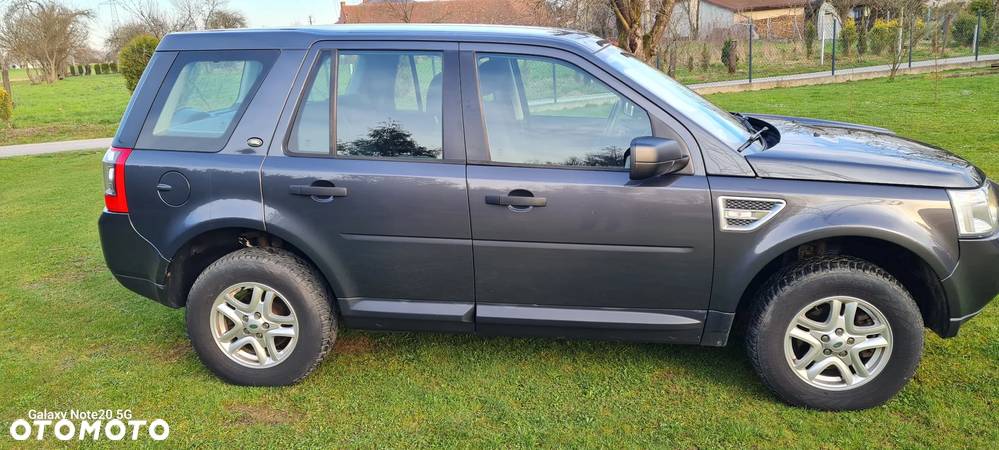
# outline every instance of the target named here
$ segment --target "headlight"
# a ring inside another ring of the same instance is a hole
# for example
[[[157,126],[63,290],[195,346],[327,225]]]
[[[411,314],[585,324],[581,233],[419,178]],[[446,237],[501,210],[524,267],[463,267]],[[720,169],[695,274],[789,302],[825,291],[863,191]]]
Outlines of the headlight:
[[[992,182],[987,181],[981,188],[964,190],[948,190],[958,227],[959,236],[963,238],[976,238],[990,235],[996,232],[999,222],[999,200]]]

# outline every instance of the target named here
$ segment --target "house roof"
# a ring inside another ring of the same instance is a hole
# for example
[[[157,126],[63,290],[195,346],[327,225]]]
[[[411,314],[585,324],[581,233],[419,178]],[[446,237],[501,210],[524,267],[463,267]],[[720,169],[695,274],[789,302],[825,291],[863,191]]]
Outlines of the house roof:
[[[735,12],[790,8],[799,7],[804,7],[813,0],[704,0],[705,2],[713,4]]]
[[[338,23],[470,23],[520,25],[552,25],[544,14],[540,14],[531,0],[438,0],[434,1],[368,1],[355,5],[341,4],[341,12]]]

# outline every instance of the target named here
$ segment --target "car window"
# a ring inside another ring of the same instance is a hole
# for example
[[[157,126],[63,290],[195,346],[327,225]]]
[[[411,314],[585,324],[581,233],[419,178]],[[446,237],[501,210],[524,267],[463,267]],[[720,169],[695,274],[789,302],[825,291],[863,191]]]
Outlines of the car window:
[[[338,53],[336,103],[336,154],[346,156],[379,157],[442,158],[442,53],[422,51],[342,51]]]
[[[493,54],[480,54],[477,59],[479,88],[491,161],[496,162],[539,165],[607,167],[626,167],[625,154],[633,138],[652,135],[650,119],[646,111],[611,89],[606,85],[575,65],[551,58],[519,55]]]
[[[297,153],[330,154],[330,112],[331,60],[330,52],[323,52],[310,77],[309,83],[306,87],[304,99],[300,104],[296,120],[294,123],[288,145],[290,150]]]
[[[171,68],[158,94],[139,140],[139,146],[166,149],[215,151],[221,149],[245,108],[250,97],[256,90],[276,56],[277,51],[213,52],[201,52],[193,51],[180,53]]]

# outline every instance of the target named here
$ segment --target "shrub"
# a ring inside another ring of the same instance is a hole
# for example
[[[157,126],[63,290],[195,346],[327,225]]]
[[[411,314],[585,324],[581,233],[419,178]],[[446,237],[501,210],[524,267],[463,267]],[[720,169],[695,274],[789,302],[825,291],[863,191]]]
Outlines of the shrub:
[[[816,27],[813,21],[807,21],[805,26],[804,37],[805,48],[807,57],[812,57],[814,50],[815,42],[817,38],[817,32]]]
[[[141,35],[136,37],[124,46],[119,54],[119,68],[125,79],[126,85],[130,92],[134,90],[144,70],[155,50],[158,44],[159,40],[153,36],[149,35]]]
[[[729,37],[724,43],[721,57],[722,61],[728,69],[728,73],[736,73],[739,58],[737,52],[737,42]]]
[[[707,43],[703,43],[701,47],[700,62],[700,68],[707,71],[710,66],[711,62],[711,52],[709,47]]]
[[[85,64],[84,67],[86,76],[87,75],[91,75],[92,71],[92,68],[90,64]]]
[[[71,77],[72,76],[77,76],[76,66],[74,65],[70,65],[69,69]]]
[[[76,68],[78,75],[83,76],[84,74],[84,68],[82,64],[78,64],[77,63]]]
[[[848,20],[843,24],[843,28],[840,32],[840,39],[843,56],[850,56],[850,49],[854,46],[857,39],[857,28],[855,22],[852,20]]]
[[[0,123],[9,123],[13,115],[13,102],[10,94],[2,88],[0,88]]]
[[[109,64],[107,63],[102,63],[101,66],[101,70],[103,74],[109,74],[111,73]]]
[[[870,46],[873,53],[880,55],[891,48],[895,43],[899,26],[899,22],[895,19],[889,20],[877,19],[870,31]]]
[[[952,35],[956,44],[969,46],[973,45],[975,30],[978,20],[976,16],[968,13],[961,13],[954,22],[952,30]]]
[[[102,66],[98,63],[94,63],[96,64],[93,64],[93,70],[95,75],[99,75],[102,74],[101,67]]]
[[[112,73],[118,73],[118,69],[117,64],[116,62],[111,62],[109,65],[109,67]]]

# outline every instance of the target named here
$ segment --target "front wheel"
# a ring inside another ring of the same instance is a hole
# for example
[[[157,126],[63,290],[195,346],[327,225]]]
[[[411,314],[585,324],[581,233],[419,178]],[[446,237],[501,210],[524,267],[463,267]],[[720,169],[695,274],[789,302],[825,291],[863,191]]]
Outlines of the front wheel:
[[[889,274],[869,262],[849,257],[821,257],[800,263],[777,274],[762,291],[751,314],[747,338],[747,347],[750,359],[764,383],[789,404],[826,410],[857,410],[879,405],[894,396],[912,377],[921,358],[923,343],[923,323],[918,307],[904,287]]]
[[[336,338],[336,324],[332,316],[330,297],[316,270],[292,253],[277,249],[245,248],[226,255],[213,263],[199,275],[189,294],[186,317],[189,337],[200,359],[214,373],[228,382],[241,385],[276,386],[292,384],[302,379],[316,368]]]

